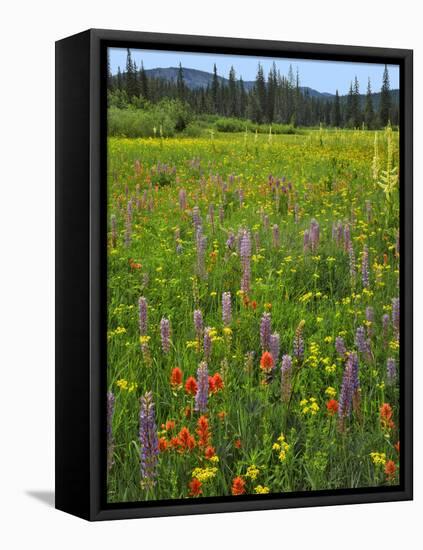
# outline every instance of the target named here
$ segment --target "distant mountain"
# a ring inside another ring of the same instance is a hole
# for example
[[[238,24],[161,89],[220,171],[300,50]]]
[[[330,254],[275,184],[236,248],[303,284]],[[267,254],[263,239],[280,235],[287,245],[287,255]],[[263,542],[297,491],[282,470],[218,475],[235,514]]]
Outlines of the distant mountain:
[[[189,68],[183,68],[184,80],[187,87],[191,89],[205,88],[212,83],[213,78],[213,74],[208,72]],[[168,68],[157,68],[145,70],[146,75],[151,78],[160,78],[168,81],[172,81],[176,82],[179,68],[175,67],[170,67]],[[300,87],[304,94],[306,91],[311,97],[328,98],[335,97],[331,94],[327,93],[322,93],[309,87]],[[246,90],[251,90],[256,82],[252,81],[244,81],[244,86]],[[219,83],[225,85],[229,83],[228,79],[224,77],[218,76]]]
[[[205,71],[189,68],[183,68],[184,79],[186,86],[190,89],[205,88],[212,84],[213,74]],[[145,70],[146,75],[151,78],[158,78],[176,82],[179,68],[175,67],[157,68]],[[302,93],[318,99],[322,99],[330,101],[334,100],[335,95],[327,92],[321,92],[309,87],[300,87]],[[380,100],[380,92],[372,94],[374,106],[377,110]],[[399,103],[399,90],[391,90],[392,99],[395,103]],[[256,82],[252,81],[244,81],[244,86],[246,90],[251,90]],[[227,78],[218,76],[219,84],[228,85],[229,81]],[[340,96],[341,102],[346,101],[347,95]],[[362,103],[365,101],[365,95],[361,94],[360,99]]]

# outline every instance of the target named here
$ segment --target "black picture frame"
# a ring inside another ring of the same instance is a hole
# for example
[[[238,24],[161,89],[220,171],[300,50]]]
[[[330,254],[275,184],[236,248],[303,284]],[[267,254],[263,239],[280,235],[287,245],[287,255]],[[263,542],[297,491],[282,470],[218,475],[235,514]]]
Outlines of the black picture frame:
[[[413,54],[412,50],[285,42],[261,40],[91,29],[56,42],[56,372],[56,508],[88,520],[99,520],[316,506],[411,500],[413,493],[413,372],[413,256]],[[400,65],[400,197],[401,267],[400,280],[401,314],[400,385],[401,476],[399,486],[274,495],[248,496],[178,501],[166,501],[111,505],[105,499],[106,454],[105,450],[106,432],[106,94],[106,48],[111,46],[217,53],[396,64]]]

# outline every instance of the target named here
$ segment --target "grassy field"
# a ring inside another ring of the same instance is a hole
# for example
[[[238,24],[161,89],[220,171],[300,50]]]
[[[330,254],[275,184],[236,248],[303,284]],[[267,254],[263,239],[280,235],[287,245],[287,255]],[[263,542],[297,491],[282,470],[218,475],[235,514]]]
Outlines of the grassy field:
[[[288,492],[398,484],[399,474],[399,391],[398,354],[399,200],[395,181],[398,165],[398,134],[389,130],[377,132],[314,130],[297,135],[211,134],[207,138],[131,139],[109,138],[108,203],[108,412],[108,500],[114,502]]]

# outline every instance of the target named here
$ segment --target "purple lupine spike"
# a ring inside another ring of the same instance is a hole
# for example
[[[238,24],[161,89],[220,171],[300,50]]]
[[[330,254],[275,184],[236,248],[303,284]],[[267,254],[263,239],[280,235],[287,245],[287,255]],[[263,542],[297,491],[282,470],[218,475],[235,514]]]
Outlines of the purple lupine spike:
[[[345,345],[344,340],[342,337],[338,336],[335,341],[335,348],[337,352],[340,357],[344,357],[346,353],[346,349]]]
[[[319,244],[320,236],[320,231],[319,224],[316,219],[312,219],[310,225],[310,231],[309,229],[310,237],[310,242],[312,251],[314,252],[316,251]]]
[[[387,345],[389,338],[390,318],[389,314],[384,314],[382,317],[382,324],[383,340],[385,345]]]
[[[196,309],[193,314],[194,326],[197,338],[200,340],[203,334],[203,318],[201,310],[197,309]]]
[[[270,313],[264,313],[261,320],[260,329],[260,339],[262,351],[269,351],[270,347],[271,327],[271,317]]]
[[[351,361],[347,360],[344,370],[343,379],[340,393],[339,400],[338,414],[341,422],[350,415],[352,406],[352,402],[354,393],[354,380],[353,365]]]
[[[198,227],[202,225],[200,210],[198,206],[194,206],[192,212],[192,218],[195,230],[197,231]]]
[[[204,355],[206,359],[210,358],[212,346],[212,342],[210,334],[211,328],[207,326],[204,330],[203,345]]]
[[[117,242],[117,228],[116,217],[113,213],[111,216],[111,240],[112,248],[116,248]]]
[[[392,301],[392,323],[396,339],[398,340],[399,339],[400,327],[400,299],[398,298],[393,298]]]
[[[205,269],[205,255],[207,244],[207,237],[204,236],[202,232],[202,227],[198,225],[197,229],[196,238],[197,260],[197,273],[201,278],[205,278],[206,274]]]
[[[246,293],[250,292],[251,274],[251,240],[249,232],[245,230],[243,233],[240,244],[240,253],[242,269],[241,290]]]
[[[114,463],[113,459],[114,447],[114,441],[112,425],[114,413],[115,397],[113,393],[109,391],[107,394],[107,468],[109,472]]]
[[[183,253],[183,247],[181,243],[178,243],[176,247],[176,253],[179,255]]]
[[[197,392],[195,398],[195,412],[205,413],[207,411],[208,395],[209,386],[208,373],[208,368],[207,363],[204,361],[200,363],[200,364],[197,370]]]
[[[301,321],[298,326],[295,333],[293,346],[294,356],[299,364],[302,362],[304,357],[304,347],[305,349],[303,335],[304,321]]]
[[[280,246],[280,233],[279,226],[276,224],[274,224],[272,228],[272,235],[273,245],[275,248],[279,248]]]
[[[351,364],[352,368],[352,374],[353,388],[354,392],[357,392],[360,386],[359,375],[359,362],[358,358],[357,353],[351,351],[348,355],[347,362],[348,360]]]
[[[368,288],[369,286],[369,259],[368,248],[366,244],[364,247],[362,258],[362,279],[363,287]]]
[[[208,219],[212,228],[213,232],[214,230],[214,221],[215,217],[214,212],[214,206],[211,202],[209,205],[208,212]]]
[[[387,378],[388,384],[392,385],[395,382],[396,378],[396,363],[394,358],[388,358],[387,361]]]
[[[170,350],[170,324],[169,319],[165,318],[162,318],[160,324],[161,341],[162,349],[164,353],[168,353]]]
[[[219,205],[219,212],[218,210],[219,220],[220,224],[223,224],[224,220],[224,209],[222,205]]]
[[[226,242],[226,247],[230,250],[234,250],[235,248],[235,236],[233,232],[229,232],[228,238]]]
[[[231,293],[229,292],[223,292],[222,297],[222,316],[223,324],[226,326],[230,325],[232,317],[231,302]]]
[[[276,332],[270,335],[269,349],[273,359],[274,367],[277,363],[279,359],[280,347],[280,335]]]
[[[349,258],[349,262],[350,274],[351,280],[354,286],[356,279],[356,273],[355,256],[354,249],[351,242],[349,249],[348,248]]]
[[[263,221],[263,225],[266,230],[269,228],[270,220],[268,215],[264,214],[262,219]]]
[[[152,392],[148,392],[140,399],[141,405],[140,409],[139,424],[140,454],[141,475],[146,485],[154,485],[157,474],[158,457],[159,451],[157,430],[155,416],[155,411]]]
[[[187,203],[186,190],[182,188],[182,189],[179,190],[179,206],[181,210],[186,210],[187,206]]]
[[[241,208],[243,206],[244,198],[244,190],[241,188],[239,188],[238,190],[238,194],[239,204]]]
[[[310,234],[308,229],[307,228],[304,232],[303,243],[303,249],[305,253],[309,248],[310,244]]]
[[[369,306],[367,307],[366,308],[366,319],[368,323],[367,329],[367,333],[370,338],[373,334],[374,313],[374,311],[373,307]]]
[[[298,224],[299,220],[299,207],[297,203],[295,203],[294,206],[294,223],[297,224]]]
[[[124,243],[127,248],[130,246],[132,238],[132,228],[131,217],[127,214],[125,218],[125,239]]]
[[[345,224],[344,231],[344,249],[347,251],[349,251],[352,245],[351,240],[350,228],[349,224]]]
[[[145,297],[140,297],[139,300],[139,327],[140,335],[143,336],[147,334],[147,330],[148,324],[147,326],[148,318],[148,308],[147,301]]]
[[[366,336],[366,332],[364,326],[359,326],[356,331],[355,341],[358,351],[368,359],[370,359],[371,355],[371,351],[370,342]]]
[[[292,363],[292,359],[290,355],[283,355],[282,359],[281,370],[281,395],[282,399],[285,403],[289,402],[291,394],[291,385]]]

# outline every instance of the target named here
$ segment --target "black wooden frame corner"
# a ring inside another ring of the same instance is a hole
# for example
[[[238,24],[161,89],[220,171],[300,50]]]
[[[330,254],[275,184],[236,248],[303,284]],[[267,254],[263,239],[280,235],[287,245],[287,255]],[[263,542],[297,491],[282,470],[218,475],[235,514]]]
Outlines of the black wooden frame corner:
[[[410,500],[413,493],[413,391],[412,387],[413,339],[413,193],[412,189],[413,137],[413,54],[412,50],[284,42],[246,39],[102,30],[95,28],[56,42],[56,384],[56,508],[88,520],[99,520],[331,505]],[[106,163],[106,49],[112,46],[197,52],[398,64],[400,68],[400,211],[401,254],[400,293],[401,298],[400,399],[401,465],[399,486],[265,495],[113,504],[106,503],[106,255],[107,214]]]

